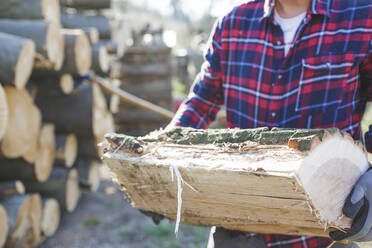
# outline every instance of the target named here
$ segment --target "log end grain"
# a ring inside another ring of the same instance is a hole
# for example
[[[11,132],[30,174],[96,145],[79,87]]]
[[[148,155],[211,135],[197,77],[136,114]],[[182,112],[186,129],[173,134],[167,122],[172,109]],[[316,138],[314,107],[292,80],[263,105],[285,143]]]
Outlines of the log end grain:
[[[56,23],[50,23],[47,28],[47,40],[46,47],[48,58],[53,64],[53,68],[54,70],[59,71],[62,67],[64,60],[65,52],[65,43],[63,35],[61,33],[61,28],[60,24]]]
[[[91,47],[89,41],[87,37],[83,32],[82,34],[78,36],[76,41],[75,48],[75,55],[76,55],[75,59],[77,68],[79,75],[84,75],[89,72],[92,62],[92,56]]]
[[[23,43],[23,46],[19,54],[17,63],[15,67],[15,79],[14,83],[17,89],[23,89],[25,86],[32,72],[35,54],[35,48],[36,50],[35,44],[32,40],[28,40]]]
[[[61,10],[59,2],[59,0],[42,0],[42,14],[46,20],[56,23],[59,23],[60,21],[60,16]]]
[[[9,229],[8,220],[7,212],[6,211],[3,206],[0,205],[0,247],[3,247],[4,243],[5,244]]]
[[[38,156],[39,144],[41,125],[42,119],[41,112],[37,106],[33,105],[32,108],[32,112],[28,114],[33,118],[30,119],[29,132],[28,134],[30,138],[30,142],[25,144],[24,144],[27,148],[26,152],[23,154],[23,158],[29,163],[34,164]]]
[[[80,198],[80,190],[79,183],[78,172],[76,169],[72,169],[69,173],[68,178],[66,185],[66,196],[65,194],[66,200],[66,210],[69,212],[73,212],[75,209]]]
[[[66,73],[61,75],[59,83],[60,88],[64,94],[69,95],[67,94],[71,94],[74,88],[74,80],[71,74],[68,74]]]
[[[53,124],[45,124],[41,129],[40,133],[38,150],[36,159],[35,164],[35,174],[37,179],[41,182],[45,182],[48,178],[53,168],[55,157],[55,128]]]
[[[8,120],[8,105],[5,92],[1,84],[0,85],[0,141],[1,141],[5,134],[7,128]]]
[[[47,238],[47,237],[51,237],[57,230],[60,222],[61,214],[61,210],[58,201],[52,198],[48,198],[50,199],[45,200],[43,208],[41,227],[41,229],[42,235]]]
[[[93,192],[97,192],[98,189],[100,184],[100,172],[99,167],[100,169],[100,163],[96,162],[98,161],[93,161],[95,162],[92,162],[89,171],[88,176],[88,180],[91,186],[90,189]]]

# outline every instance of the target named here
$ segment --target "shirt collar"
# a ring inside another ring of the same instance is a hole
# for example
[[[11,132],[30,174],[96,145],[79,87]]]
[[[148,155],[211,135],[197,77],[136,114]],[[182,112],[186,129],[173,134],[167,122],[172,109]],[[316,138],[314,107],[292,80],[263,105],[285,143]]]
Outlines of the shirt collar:
[[[308,13],[311,14],[320,15],[324,15],[329,17],[329,6],[330,0],[312,0],[312,2],[309,8]],[[274,10],[275,4],[275,0],[265,0],[264,7],[263,16],[259,19],[262,20],[268,18],[272,19],[272,14]]]

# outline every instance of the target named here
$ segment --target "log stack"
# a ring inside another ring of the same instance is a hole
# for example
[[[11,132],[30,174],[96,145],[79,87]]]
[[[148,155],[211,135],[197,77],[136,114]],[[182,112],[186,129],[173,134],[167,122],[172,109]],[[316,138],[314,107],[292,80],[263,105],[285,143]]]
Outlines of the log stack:
[[[108,109],[106,98],[98,86],[87,82],[82,78],[92,69],[98,73],[107,73],[111,54],[106,51],[106,43],[99,42],[99,30],[105,39],[110,41],[110,27],[106,17],[98,17],[98,20],[104,20],[103,27],[66,26],[61,24],[61,8],[99,9],[109,6],[102,1],[61,1],[62,7],[58,0],[4,0],[0,8],[0,227],[0,247],[34,247],[47,238],[54,234],[58,227],[62,209],[69,213],[77,207],[81,190],[97,190],[99,184],[98,165],[99,152],[97,145],[103,138],[105,133],[114,131],[112,116]],[[83,142],[89,142],[84,152],[78,153],[80,138]]]
[[[172,89],[171,80],[172,76],[171,63],[171,49],[164,45],[153,45],[149,46],[136,46],[128,48],[123,56],[120,71],[121,88],[126,91],[139,97],[170,110],[172,110]],[[167,125],[168,121],[160,116],[139,108],[122,102],[119,106],[119,111],[114,116],[116,128],[119,132],[134,135],[144,135],[151,131]]]
[[[369,167],[366,153],[363,144],[354,141],[348,133],[341,133],[336,129],[272,129],[264,128],[243,130],[237,129],[199,130],[188,128],[176,128],[172,130],[155,132],[148,136],[137,138],[128,136],[111,134],[106,137],[109,144],[104,159],[114,175],[115,180],[130,198],[133,206],[142,210],[156,213],[176,222],[204,226],[220,226],[228,229],[260,233],[274,233],[296,235],[328,236],[329,231],[336,229],[347,230],[351,225],[351,220],[342,215],[343,205],[353,186],[359,178]]]

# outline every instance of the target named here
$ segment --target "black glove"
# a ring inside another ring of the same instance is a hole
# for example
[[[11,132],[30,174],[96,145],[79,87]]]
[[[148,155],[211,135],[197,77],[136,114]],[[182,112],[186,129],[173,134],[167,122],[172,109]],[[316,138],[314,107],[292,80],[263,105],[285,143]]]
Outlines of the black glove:
[[[331,238],[337,241],[343,240],[358,241],[356,242],[371,241],[372,239],[372,170],[368,170],[364,175],[362,175],[354,187],[352,191],[346,200],[343,210],[343,212],[348,218],[353,218],[353,222],[351,228],[348,232],[336,231],[330,233]]]

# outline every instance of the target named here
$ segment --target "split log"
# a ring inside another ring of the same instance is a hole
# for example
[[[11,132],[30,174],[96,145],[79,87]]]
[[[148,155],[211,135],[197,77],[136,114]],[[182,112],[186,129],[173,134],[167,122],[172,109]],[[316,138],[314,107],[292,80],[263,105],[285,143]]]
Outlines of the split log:
[[[60,222],[61,216],[61,212],[60,207],[58,201],[52,198],[48,198],[50,199],[43,199],[43,209],[42,214],[41,229],[41,233],[44,239],[53,236],[56,232],[58,228]]]
[[[31,193],[36,192],[40,193],[43,197],[47,197],[54,198],[58,201],[61,207],[69,212],[74,211],[76,207],[80,197],[79,181],[77,169],[68,170],[64,168],[57,167],[53,169],[53,170],[49,178],[46,182],[25,182],[26,191]]]
[[[56,161],[58,164],[62,164],[68,168],[71,168],[74,164],[77,157],[78,151],[78,140],[74,134],[64,135],[60,134],[56,136]]]
[[[89,40],[91,45],[97,44],[99,41],[99,33],[97,29],[98,28],[92,27],[84,27],[82,28],[81,28],[85,33]]]
[[[62,74],[54,72],[44,72],[46,73],[38,74],[33,74],[31,78],[33,84],[37,85],[38,87],[38,91],[39,91],[43,92],[39,94],[48,94],[52,92],[54,92],[52,93],[61,92],[66,95],[70,94],[73,91],[74,87],[74,80],[71,74],[65,73]]]
[[[93,192],[97,192],[98,189],[100,184],[100,173],[99,169],[100,165],[96,160],[94,160],[87,158],[80,157],[76,162],[75,166],[78,171],[80,183],[80,185],[82,189],[86,189]]]
[[[101,44],[96,44],[92,46],[92,70],[98,74],[100,75],[105,74],[109,71],[110,65],[110,59],[107,51],[106,46],[105,46]]]
[[[0,247],[3,247],[6,241],[9,229],[8,220],[8,216],[5,209],[1,204],[0,207]]]
[[[369,167],[365,152],[345,133],[343,137],[337,129],[317,130],[295,129],[271,129],[265,128],[242,130],[237,129],[199,130],[188,128],[176,128],[171,130],[155,132],[146,137],[137,138],[121,135],[107,135],[107,141],[111,144],[104,156],[104,160],[114,174],[114,178],[131,199],[133,206],[142,210],[158,213],[169,219],[184,223],[203,226],[221,226],[228,229],[262,233],[272,233],[302,235],[327,236],[329,231],[334,227],[341,230],[350,228],[351,220],[342,215],[342,210],[345,200],[357,180]]]
[[[0,18],[19,19],[31,19],[44,20],[53,22],[58,23],[60,22],[60,6],[58,0],[3,0],[0,9]]]
[[[5,247],[33,247],[37,245],[40,241],[40,231],[42,211],[41,200],[40,195],[36,194],[30,195],[19,195],[6,197],[2,202],[3,205],[6,210],[8,216],[9,230],[9,235]]]
[[[2,140],[5,134],[8,122],[9,117],[8,114],[8,105],[5,92],[1,84],[0,85],[0,141]]]
[[[0,80],[2,83],[12,85],[19,89],[23,89],[25,86],[31,74],[33,66],[35,54],[35,43],[31,40],[9,34],[4,33],[0,33],[0,44],[2,44],[0,48]]]
[[[91,66],[92,60],[92,53],[90,44],[88,39],[84,32],[80,29],[63,29],[62,34],[64,38],[65,46],[65,59],[62,70],[63,72],[82,76],[86,74],[89,70]]]
[[[36,60],[34,66],[35,69],[45,68],[49,68],[53,70],[59,70],[63,64],[64,56],[64,41],[61,35],[60,30],[60,26],[59,24],[41,21],[33,21],[0,19],[0,32],[7,33],[31,39],[35,42],[36,48]]]
[[[83,135],[101,137],[112,130],[113,122],[107,107],[106,101],[99,87],[95,84],[91,84],[83,83],[75,89],[73,93],[66,96],[52,95],[48,94],[44,95],[38,95],[35,100],[36,103],[40,108],[42,112],[44,121],[53,123],[55,124],[57,133],[74,133],[79,135]]]
[[[0,182],[0,199],[1,199],[6,196],[13,195],[23,195],[25,192],[25,188],[22,182],[20,181],[6,181],[4,182]]]
[[[61,6],[66,7],[72,8],[85,10],[92,9],[97,10],[102,9],[106,9],[111,8],[111,0],[61,0]]]
[[[111,32],[110,21],[107,17],[99,15],[86,16],[82,14],[72,14],[62,13],[61,18],[61,22],[64,28],[75,29],[79,29],[89,27],[95,27],[98,31],[100,40],[101,39],[106,39],[110,40],[111,38]]]
[[[39,138],[38,133],[41,125],[40,114],[37,110],[32,98],[26,90],[18,90],[12,87],[6,86],[4,88],[9,111],[8,118],[8,124],[2,141],[0,145],[0,153],[7,158],[18,158],[23,156],[30,151]]]

